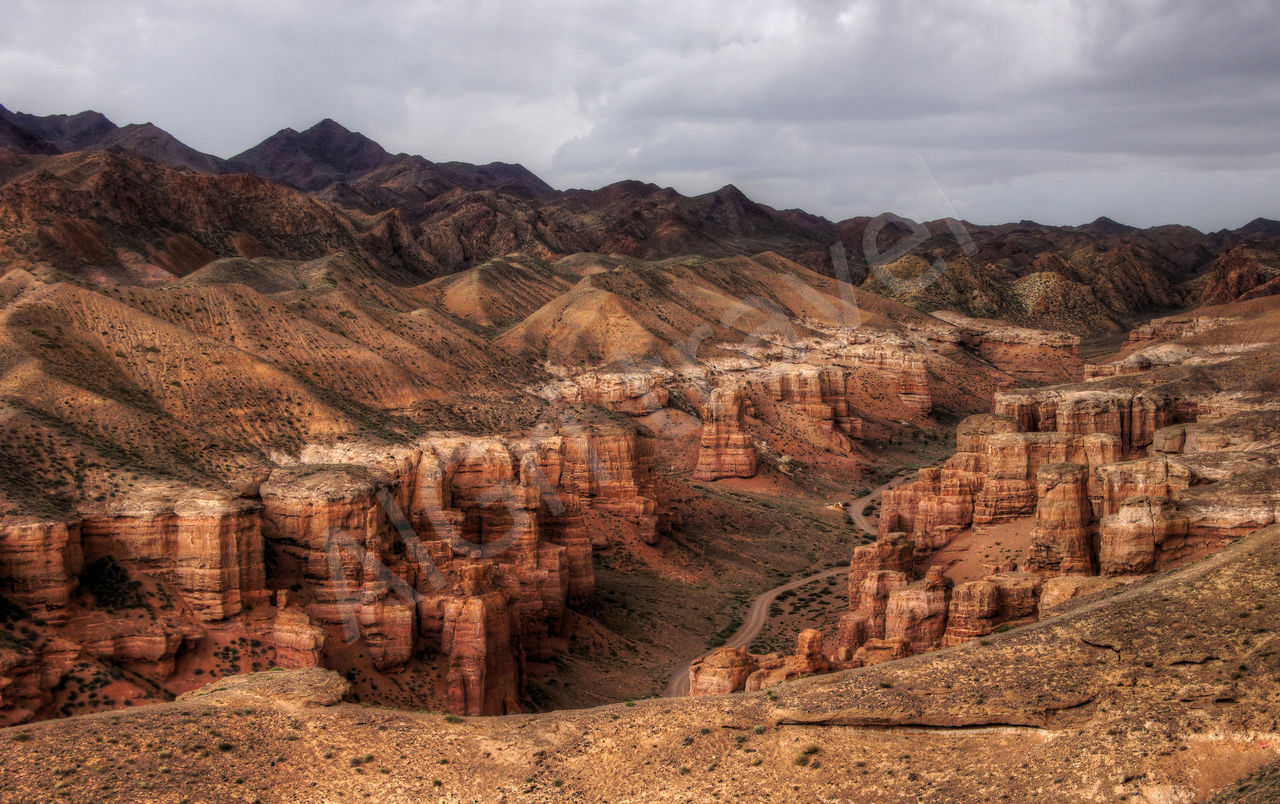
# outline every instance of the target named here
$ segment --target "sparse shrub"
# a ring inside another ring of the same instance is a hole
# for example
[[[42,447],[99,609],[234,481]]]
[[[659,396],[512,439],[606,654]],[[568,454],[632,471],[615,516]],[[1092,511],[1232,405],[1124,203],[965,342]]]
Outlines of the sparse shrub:
[[[444,720],[449,723],[460,723],[464,722],[463,718],[457,715],[453,714],[448,714],[444,716]]]

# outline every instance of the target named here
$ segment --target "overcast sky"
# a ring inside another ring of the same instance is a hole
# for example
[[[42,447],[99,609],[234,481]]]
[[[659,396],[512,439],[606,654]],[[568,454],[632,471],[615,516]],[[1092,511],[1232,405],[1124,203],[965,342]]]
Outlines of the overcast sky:
[[[1087,2],[848,0],[629,2],[352,2],[345,0],[174,2],[0,0],[0,104],[41,115],[95,108],[119,124],[151,121],[197,149],[229,157],[284,127],[304,128],[328,116],[388,147],[438,160],[521,161],[556,187],[595,187],[623,178],[642,178],[694,195],[732,182],[756,199],[780,208],[797,207],[834,219],[889,210],[922,220],[954,214],[982,224],[1027,218],[1058,224],[1082,223],[1104,214],[1142,227],[1176,221],[1211,230],[1280,215],[1280,7],[1266,0]]]

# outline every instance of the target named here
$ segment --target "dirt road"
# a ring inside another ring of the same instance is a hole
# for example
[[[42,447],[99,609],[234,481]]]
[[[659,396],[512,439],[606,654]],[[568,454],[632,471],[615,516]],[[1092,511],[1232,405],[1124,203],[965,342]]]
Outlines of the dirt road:
[[[826,570],[794,580],[764,592],[753,599],[740,627],[723,645],[727,647],[745,647],[756,639],[769,619],[770,607],[780,594],[848,571],[846,566]],[[852,522],[865,533],[875,538],[876,530],[863,514],[863,509],[884,491],[902,481],[904,477],[898,477],[874,489],[866,495],[851,502],[849,510]],[[678,697],[687,695],[690,683],[689,664],[685,663],[673,674],[664,693],[664,697]]]

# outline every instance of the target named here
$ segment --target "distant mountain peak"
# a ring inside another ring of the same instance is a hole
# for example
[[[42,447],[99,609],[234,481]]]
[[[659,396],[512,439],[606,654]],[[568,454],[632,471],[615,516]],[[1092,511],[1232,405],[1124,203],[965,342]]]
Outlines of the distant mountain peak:
[[[1106,216],[1100,216],[1090,223],[1078,228],[1096,234],[1122,234],[1128,232],[1135,231],[1136,227],[1120,223]]]
[[[326,117],[312,126],[303,133],[308,134],[326,134],[330,133],[345,134],[353,134],[354,132],[344,126],[331,118]],[[363,137],[363,135],[357,134],[355,135]]]

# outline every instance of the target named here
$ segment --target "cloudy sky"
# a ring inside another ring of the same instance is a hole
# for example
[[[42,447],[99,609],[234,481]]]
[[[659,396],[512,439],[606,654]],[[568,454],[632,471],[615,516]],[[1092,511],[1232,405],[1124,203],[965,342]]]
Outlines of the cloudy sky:
[[[388,147],[441,160],[521,161],[557,187],[595,187],[623,178],[646,179],[693,195],[733,182],[758,201],[838,218],[889,210],[920,219],[955,214],[982,224],[1024,218],[1069,225],[1104,215],[1141,226],[1180,221],[1205,229],[1238,226],[1259,215],[1280,219],[1280,5],[1266,0],[944,1],[876,0],[548,2],[292,0],[201,2],[0,0],[0,104],[41,115],[95,108],[119,123],[152,121],[197,149],[229,157],[285,126],[301,129],[329,116]]]

